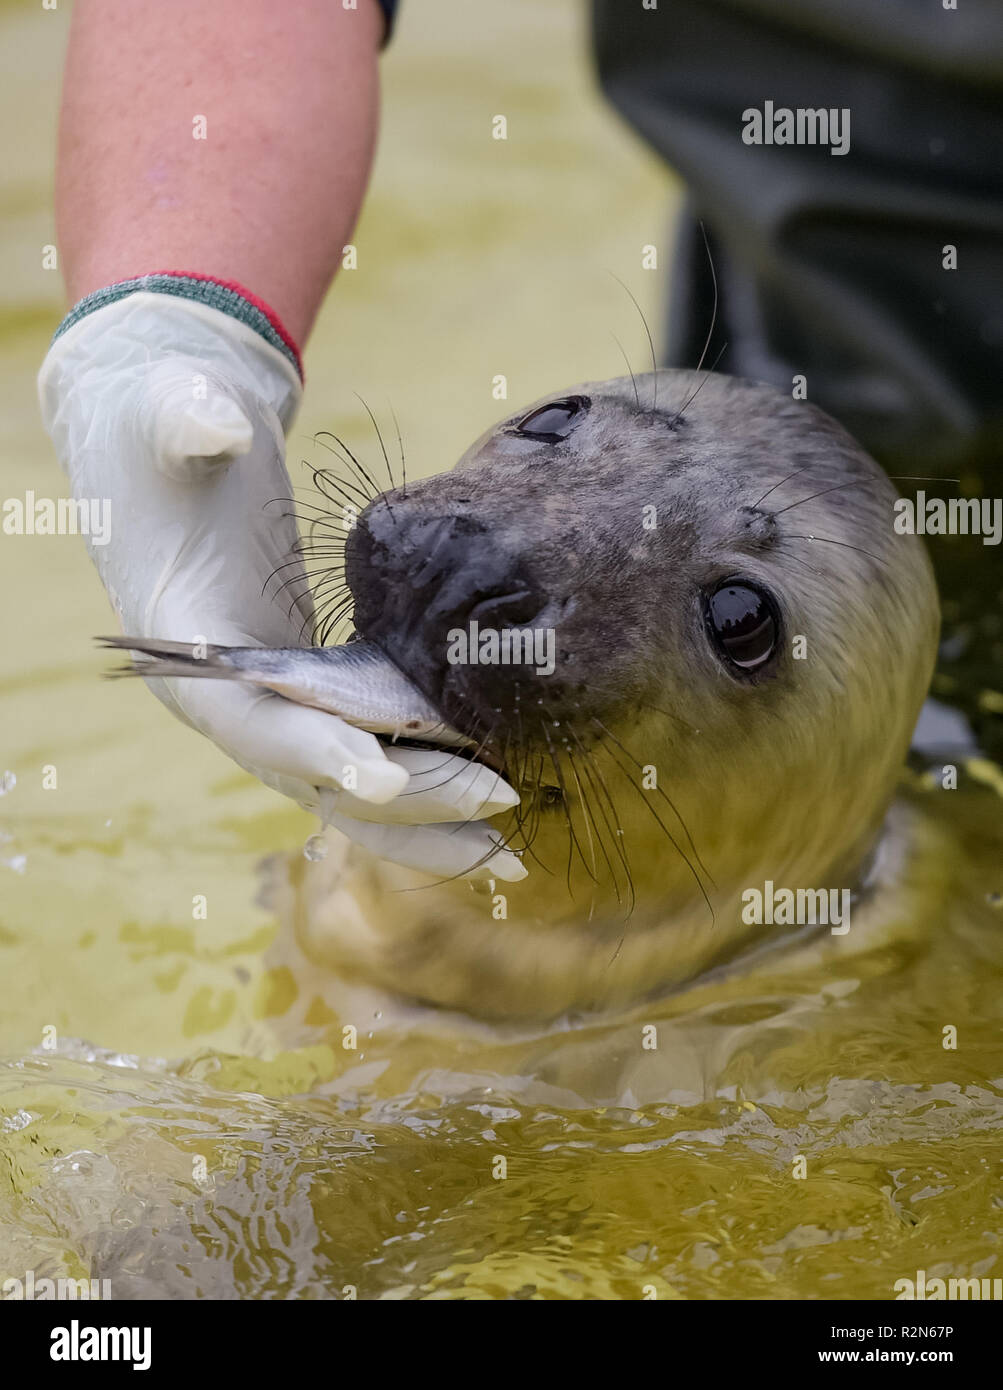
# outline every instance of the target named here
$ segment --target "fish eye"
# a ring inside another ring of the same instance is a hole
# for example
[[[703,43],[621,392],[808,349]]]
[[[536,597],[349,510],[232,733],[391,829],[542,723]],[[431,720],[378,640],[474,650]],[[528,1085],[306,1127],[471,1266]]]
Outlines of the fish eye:
[[[750,672],[761,668],[771,659],[778,647],[780,628],[779,612],[775,600],[765,589],[746,579],[730,578],[722,581],[705,596],[705,619],[712,642],[718,654],[728,666],[744,672]]]
[[[591,404],[590,398],[582,396],[571,396],[547,404],[534,410],[515,426],[515,434],[549,443],[558,443],[567,437],[576,419],[587,411]]]

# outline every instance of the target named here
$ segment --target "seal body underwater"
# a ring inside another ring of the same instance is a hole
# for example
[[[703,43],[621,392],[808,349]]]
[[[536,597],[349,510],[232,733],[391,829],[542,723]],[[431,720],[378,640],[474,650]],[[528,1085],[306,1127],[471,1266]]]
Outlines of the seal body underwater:
[[[373,499],[347,537],[346,566],[358,635],[377,646],[521,793],[521,805],[495,824],[531,870],[525,881],[476,889],[464,881],[443,882],[374,858],[343,840],[323,864],[293,864],[286,900],[306,957],[369,989],[490,1020],[545,1019],[618,1009],[659,996],[792,930],[749,915],[750,890],[840,891],[865,912],[868,880],[889,837],[889,808],[933,667],[940,622],[936,588],[921,540],[894,530],[895,486],[843,428],[817,408],[746,380],[678,371],[580,385],[515,413],[485,433],[452,469]],[[458,635],[530,632],[552,640],[552,669],[528,643],[529,660],[456,658]]]

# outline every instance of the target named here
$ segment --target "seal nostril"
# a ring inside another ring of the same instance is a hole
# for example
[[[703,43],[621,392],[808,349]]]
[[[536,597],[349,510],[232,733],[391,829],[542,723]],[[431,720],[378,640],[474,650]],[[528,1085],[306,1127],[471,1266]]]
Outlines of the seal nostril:
[[[470,704],[490,687],[493,703],[499,703],[499,689],[509,701],[508,685],[518,678],[518,665],[503,660],[503,672],[480,657],[458,662],[450,655],[457,631],[484,632],[532,628],[548,601],[522,569],[522,555],[508,543],[505,532],[471,515],[453,512],[432,514],[417,500],[394,501],[394,519],[378,501],[359,518],[346,546],[346,574],[355,603],[354,626],[365,639],[373,642],[452,720],[469,717]]]
[[[453,515],[416,522],[403,539],[407,555],[407,575],[414,587],[424,588],[467,564],[470,557],[472,539],[481,537],[487,528],[474,518]]]
[[[528,587],[523,587],[516,590],[507,590],[479,595],[467,613],[464,621],[468,623],[475,621],[482,627],[516,627],[530,625],[542,609],[541,597]]]

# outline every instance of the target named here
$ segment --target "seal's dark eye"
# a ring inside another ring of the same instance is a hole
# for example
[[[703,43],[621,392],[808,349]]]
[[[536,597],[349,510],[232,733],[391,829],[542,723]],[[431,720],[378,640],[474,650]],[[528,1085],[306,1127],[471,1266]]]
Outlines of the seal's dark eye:
[[[770,659],[777,647],[780,627],[776,604],[767,592],[745,580],[729,579],[720,583],[706,598],[706,614],[707,624],[715,647],[727,663],[744,671],[759,669]]]
[[[588,397],[573,396],[560,400],[554,401],[536,409],[523,419],[515,428],[519,435],[550,443],[558,443],[567,437],[575,420],[588,409],[591,403]]]

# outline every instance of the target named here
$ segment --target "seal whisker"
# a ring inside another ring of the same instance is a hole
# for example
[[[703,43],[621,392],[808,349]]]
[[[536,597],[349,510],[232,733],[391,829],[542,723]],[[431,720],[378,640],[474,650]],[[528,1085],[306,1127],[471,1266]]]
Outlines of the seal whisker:
[[[336,478],[344,486],[350,486],[358,490],[367,502],[379,495],[379,490],[370,482],[374,490],[370,491],[363,485],[362,476],[352,465],[358,466],[353,456],[348,457],[323,439],[325,432],[321,432],[311,440],[333,454],[349,471],[355,481],[336,475],[329,469],[322,469],[303,460],[305,466],[328,480]],[[318,481],[317,485],[323,493],[323,488]]]
[[[315,605],[316,611],[320,616],[315,625],[323,630],[328,637],[341,623],[349,621],[352,603],[351,598],[336,591],[330,595],[325,597],[319,605]],[[326,640],[320,645],[326,645]]]
[[[878,486],[883,484],[884,478],[876,478],[874,479],[856,479],[824,489],[781,508],[772,513],[775,518],[784,513],[817,498],[839,490],[861,486]]]
[[[295,508],[292,512],[280,514],[284,516],[292,516],[306,525],[312,518],[300,515],[296,508],[310,508],[319,514],[314,520],[334,525],[334,520],[331,516],[329,509],[310,502],[306,498],[291,496],[293,497],[278,497],[270,499],[263,505],[262,510],[276,503],[283,503]],[[304,459],[304,466],[310,467]]]
[[[330,576],[315,586],[314,593],[315,600],[324,597],[324,602],[330,606],[336,602],[340,603],[344,599],[350,597],[350,589],[342,572],[337,570],[330,572]]]
[[[276,588],[273,596],[277,598],[280,593],[286,588],[297,582],[302,578],[306,578],[311,581],[315,579],[323,580],[326,576],[332,576],[332,569],[326,567],[321,570],[308,570],[304,565],[302,559],[292,562],[298,566],[297,573],[286,579]],[[279,572],[277,569],[269,579]]]
[[[275,589],[275,593],[272,598],[277,599],[284,589],[288,589],[291,593],[293,585],[298,584],[306,578],[306,587],[300,590],[299,598],[305,598],[308,594],[316,598],[322,587],[315,588],[307,574],[294,574]]]
[[[319,580],[325,580],[332,575],[345,575],[345,552],[339,550],[327,549],[308,540],[296,562],[305,568],[310,564],[324,563],[321,570],[305,570]]]
[[[771,513],[774,517],[778,516],[805,503],[838,490],[862,486],[880,486],[885,481],[884,477],[867,479],[856,479],[827,488]],[[960,483],[960,479],[935,478],[924,475],[885,475],[890,479],[894,481],[902,480],[948,482]]]
[[[330,515],[302,516],[293,512],[286,515],[291,516],[306,528],[305,533],[300,536],[294,548],[297,552],[308,545],[327,546],[341,554],[345,550],[345,527],[343,522],[338,522]]]
[[[343,550],[327,547],[310,539],[302,547],[301,552],[298,556],[299,562],[304,565],[319,563],[323,563],[323,568],[316,572],[320,578],[333,574],[345,574],[346,564]]]
[[[261,596],[265,595],[268,586],[273,578],[287,568],[296,567],[298,571],[302,571],[303,565],[303,559],[297,554],[297,558],[283,563],[275,567],[263,584],[260,592]],[[280,592],[280,588],[276,593]]]
[[[521,708],[519,704],[517,690],[516,711],[518,730],[516,750],[522,757],[511,770],[510,781],[517,787],[533,784],[541,785],[546,764],[543,755],[539,755],[539,767],[535,780],[527,776],[531,754],[525,738]],[[547,873],[552,873],[532,847],[542,823],[542,807],[538,796],[531,799],[528,812],[520,802],[514,810],[517,824],[522,832],[526,850],[531,853],[535,862],[546,868]],[[570,859],[571,849],[569,843],[569,869],[568,888],[570,894]],[[504,766],[508,767],[508,754],[506,750]],[[528,833],[524,829],[527,824],[531,827]],[[563,808],[567,817],[566,801]],[[511,735],[507,742],[511,742]]]
[[[562,787],[562,807],[568,826],[567,858],[565,868],[565,879],[569,896],[573,897],[572,876],[575,848],[575,835],[571,813],[567,798]],[[554,769],[560,787],[562,780],[560,770],[552,754],[551,759],[554,764]]]
[[[756,510],[761,506],[763,501],[773,493],[778,488],[807,471],[818,466],[815,462],[803,466],[787,475],[772,486],[755,502],[751,506],[750,510]]]
[[[568,756],[576,782],[584,811],[590,818],[595,831],[595,837],[609,872],[617,903],[623,906],[623,899],[617,877],[616,867],[607,848],[603,835],[603,827],[608,832],[625,876],[625,890],[628,896],[627,917],[632,914],[635,903],[630,865],[623,847],[621,835],[611,824],[602,798],[610,799],[604,785],[597,789],[595,779],[587,765],[587,759],[583,756],[580,778],[586,782],[595,804],[587,799],[581,786],[575,755],[569,752]],[[597,809],[603,823],[602,828],[596,816]]]
[[[552,876],[552,871],[534,850],[533,845],[540,826],[540,809],[534,797],[528,813],[522,801],[512,808],[513,829],[510,836],[513,842],[517,834],[521,839],[522,853],[529,856],[543,871]],[[528,753],[517,744],[513,747],[513,734],[510,728],[506,734],[501,756],[501,761],[509,781],[515,786],[523,786],[526,780],[524,774],[528,761]],[[543,761],[540,765],[542,775]]]
[[[636,379],[631,366],[625,349],[616,334],[611,332],[614,341],[617,345],[622,355],[630,377],[635,398],[635,404],[638,410],[640,410],[640,402]]]
[[[685,411],[689,408],[700,393],[709,378],[714,372],[728,346],[726,341],[719,351],[714,361],[702,379],[686,399],[671,422],[672,427],[676,426],[683,417]]]
[[[716,883],[703,861],[690,833],[685,821],[674,803],[660,787],[655,787],[656,792],[669,807],[679,823],[697,863],[712,887],[716,888]],[[593,716],[592,720],[638,769],[643,771],[644,766],[616,736],[607,727],[602,721]]]
[[[606,829],[612,839],[625,874],[627,888],[630,898],[629,917],[635,903],[633,879],[629,861],[623,841],[623,833],[613,800],[601,771],[573,724],[568,722],[566,726],[582,757],[582,773],[591,787]],[[620,899],[614,867],[605,851],[598,825],[596,829],[613,881],[619,903]],[[613,823],[611,823],[604,802],[608,804],[613,815]],[[568,755],[574,767],[573,756],[569,748]]]
[[[541,726],[548,748],[549,758],[554,770],[562,796],[562,803],[568,824],[571,843],[578,854],[584,869],[596,884],[599,883],[590,827],[583,811],[584,830],[589,843],[592,868],[590,867],[574,824],[573,805],[558,755],[555,751],[546,726],[545,720],[541,720]],[[571,892],[570,868],[572,862],[569,860],[568,873],[569,871],[568,887]],[[579,799],[581,804],[580,788]]]
[[[657,408],[658,371],[657,366],[657,360],[651,332],[645,316],[636,298],[624,281],[612,271],[608,271],[621,286],[631,300],[640,317],[645,330],[648,342],[652,366],[653,399],[650,413],[654,413]]]
[[[617,854],[624,871],[628,896],[627,917],[631,916],[636,905],[636,896],[632,872],[624,840],[624,832],[617,815],[616,806],[597,761],[592,753],[583,744],[576,731],[572,728],[572,735],[580,750],[583,761],[582,774],[586,776],[595,795],[599,811],[616,849]],[[612,825],[606,809],[607,803],[613,818]],[[616,889],[618,904],[621,900],[619,890]],[[615,872],[610,864],[615,886]]]
[[[351,478],[341,477],[330,469],[320,468],[303,459],[304,465],[310,470],[315,488],[330,502],[337,505],[337,497],[332,497],[327,490],[329,488],[341,497],[343,502],[353,502],[353,498],[366,506],[372,499],[371,494]]]
[[[713,286],[713,302],[710,326],[695,370],[698,374],[702,369],[707,356],[717,320],[719,296],[718,282],[704,222],[700,220],[699,224],[708,260]],[[674,428],[679,422],[702,388],[707,378],[706,375],[681,406],[671,422],[670,427]],[[725,341],[707,375],[713,374],[728,345]]]
[[[344,546],[332,539],[316,540],[310,535],[304,536],[300,535],[291,547],[293,558],[277,565],[267,577],[261,589],[262,596],[266,593],[268,586],[274,577],[288,568],[295,568],[299,571],[304,571],[304,564],[312,560],[329,559],[343,560]],[[323,569],[312,572],[317,577],[322,577],[339,567],[328,565]]]
[[[823,572],[810,565],[799,557],[787,552],[781,558],[785,561],[790,561],[796,563],[813,575],[819,575]]]
[[[631,897],[631,912],[634,905],[634,888],[632,874],[624,840],[625,833],[621,825],[615,802],[607,784],[603,771],[593,753],[585,744],[574,726],[569,726],[571,734],[579,750],[583,763],[583,775],[587,776],[591,786],[595,788],[598,782],[599,808],[608,831],[614,838],[618,853],[625,872]],[[604,805],[608,805],[613,818],[611,822]]]
[[[407,497],[407,480],[405,454],[404,449],[402,435],[397,415],[392,404],[388,400],[388,404],[394,424],[400,455],[402,478],[401,491],[403,499]]]
[[[335,593],[324,600],[320,607],[325,615],[322,620],[326,635],[330,635],[337,623],[347,616],[347,610],[350,606],[350,602]],[[313,623],[316,629],[318,623],[317,614],[319,610],[315,602]],[[325,636],[325,642],[318,643],[323,646],[326,642]]]
[[[329,507],[322,506],[302,496],[294,496],[272,500],[284,501],[298,508],[307,508],[317,514],[315,520],[343,528],[343,524],[332,516]],[[325,479],[329,485],[345,486],[345,480],[338,479],[330,470],[323,470],[312,467],[306,460],[301,460],[303,466],[309,469],[312,475]],[[330,503],[335,501],[321,490],[326,502]],[[299,517],[302,521],[308,521],[309,517]],[[306,490],[294,488],[294,493]]]
[[[299,593],[294,595],[286,611],[286,615],[288,619],[292,620],[293,611],[299,608],[302,601],[307,598],[309,604],[309,608],[312,613],[312,600],[310,600],[310,588],[308,584],[307,587]],[[306,615],[304,615],[304,621],[306,621]]]
[[[704,221],[700,219],[699,224],[706,252],[713,285],[713,300],[711,322],[699,360],[696,367],[697,373],[701,370],[705,361],[716,324],[719,300],[718,281]],[[717,360],[720,360],[720,352]]]
[[[277,568],[269,578],[268,582],[283,569],[295,566],[297,571],[278,585],[274,592],[274,597],[278,596],[282,591],[302,578],[321,581],[318,587],[329,578],[337,578],[339,567],[327,566],[318,570],[310,570],[301,556],[295,560]]]
[[[350,622],[350,605],[343,600],[325,611],[318,636],[318,643],[322,646],[328,645],[336,631],[346,623]]]
[[[338,562],[325,564],[321,570],[309,571],[318,577],[323,577],[335,570],[344,570],[344,553],[342,548],[335,548],[327,542],[317,542],[307,536],[299,540],[293,548],[296,553],[295,559],[277,567],[275,573],[297,564],[304,568],[315,561],[328,560]]]
[[[690,871],[711,914],[711,926],[716,923],[716,914],[701,877],[687,855],[653,807],[648,799],[644,797],[641,790],[628,775],[627,780],[641,799],[642,803],[660,826]],[[608,757],[624,772],[623,767],[608,746],[602,745]]]
[[[542,808],[539,796],[531,799],[529,813],[523,812],[521,805],[516,809],[526,851],[531,855],[534,862],[542,867],[551,877],[555,873],[551,868],[540,856],[533,847],[542,828],[543,820]],[[540,754],[536,779],[537,785],[541,784],[546,766],[545,758]],[[573,896],[571,888],[570,877],[567,881],[568,893]],[[569,865],[571,852],[569,840]],[[567,817],[567,810],[565,805],[564,810]]]
[[[585,863],[585,854],[582,849],[571,813],[571,804],[560,763],[553,748],[549,748],[550,758],[561,794],[561,804],[564,810],[564,818],[568,824],[568,848],[567,877],[568,891],[574,898],[574,891],[571,886],[571,868],[576,850],[583,863]]]
[[[455,874],[437,878],[431,884],[414,885],[404,888],[390,889],[390,893],[397,893],[401,894],[422,892],[466,879],[475,870],[485,865],[501,850],[510,849],[514,833],[493,844],[474,862]],[[521,851],[514,851],[517,855]]]
[[[637,700],[638,707],[652,710],[654,712],[679,724],[692,733],[696,733],[699,731],[693,725],[681,717],[660,707],[654,705],[649,702]]]
[[[396,488],[396,483],[394,479],[388,455],[380,428],[372,411],[368,404],[360,394],[354,393],[363,406],[374,427],[386,467],[390,483],[391,489]],[[387,504],[389,509],[389,501]]]
[[[343,622],[347,621],[355,600],[349,595],[347,599],[342,599],[324,612],[324,616],[315,625],[312,641],[316,645],[326,646],[329,640]]]
[[[582,862],[582,866],[592,879],[593,883],[599,883],[599,867],[596,862],[596,848],[592,838],[592,827],[589,822],[588,807],[582,794],[582,786],[573,760],[568,755],[568,764],[578,789],[578,802],[582,809],[582,821],[589,850],[589,859],[585,858],[577,837],[575,837],[575,844]],[[557,766],[557,760],[546,724],[546,720],[541,719],[540,724],[554,767],[560,777],[560,770]],[[570,799],[564,799],[570,813],[571,807]],[[590,858],[593,867],[588,867]]]
[[[343,557],[346,549],[344,536],[339,534],[324,534],[325,530],[329,529],[327,523],[320,523],[319,519],[308,520],[308,529],[299,539],[294,549],[301,554],[311,553]]]
[[[583,791],[580,778],[573,754],[567,751],[566,755],[575,784],[584,827],[588,842],[592,864],[592,870],[590,875],[597,886],[600,882],[595,854],[595,846],[597,841],[607,866],[618,905],[622,902],[619,886],[614,868],[599,832],[588,801]],[[594,898],[590,907],[589,920],[591,920],[594,903]],[[595,825],[595,838],[592,832]]]
[[[310,641],[313,642],[313,636],[317,626],[316,619],[316,612],[306,615],[300,625],[298,632],[298,641],[302,644],[307,637],[308,631],[310,634]]]
[[[591,751],[581,745],[582,771],[595,795],[600,815],[614,845],[625,876],[625,889],[627,900],[624,922],[630,921],[636,906],[636,893],[631,866],[625,843],[625,833],[620,823],[615,803],[602,770]],[[625,938],[621,936],[611,961],[616,959]],[[612,813],[613,824],[609,821]]]
[[[383,496],[382,491],[368,472],[344,442],[331,431],[322,431],[316,437],[320,442],[323,435],[327,435],[337,443],[348,457],[355,468],[372,490],[370,500]],[[389,502],[387,502],[388,511],[393,515]],[[385,495],[382,500],[386,501]]]
[[[494,732],[494,725],[484,736],[480,743],[470,753],[470,763],[477,763],[478,759]],[[453,770],[450,774],[426,790],[438,789],[447,785],[466,770],[466,765],[461,765]],[[455,830],[450,833],[454,834],[471,820],[478,819],[475,814],[458,824]],[[444,758],[442,766],[446,765],[451,760],[448,756]],[[416,794],[412,792],[402,792],[401,797]],[[466,764],[466,759],[460,759],[461,764]],[[482,805],[490,798],[486,797]]]

